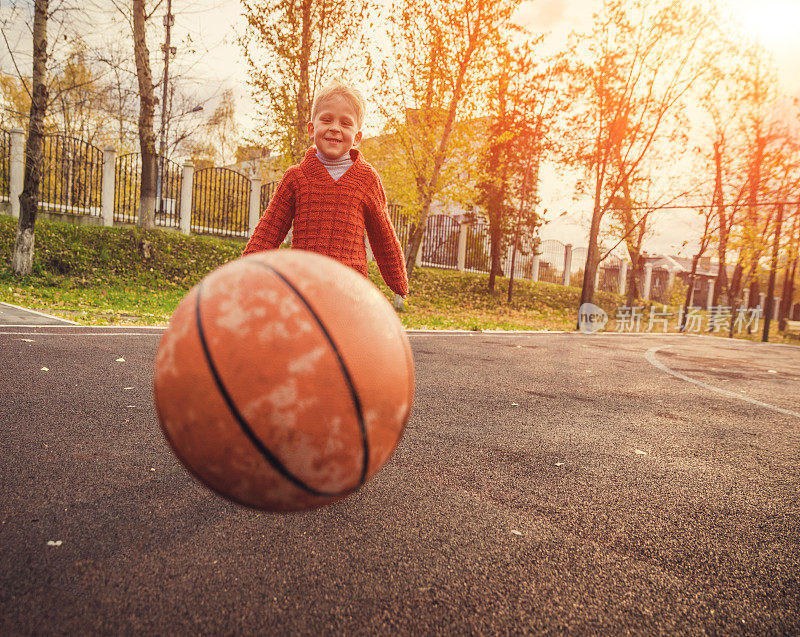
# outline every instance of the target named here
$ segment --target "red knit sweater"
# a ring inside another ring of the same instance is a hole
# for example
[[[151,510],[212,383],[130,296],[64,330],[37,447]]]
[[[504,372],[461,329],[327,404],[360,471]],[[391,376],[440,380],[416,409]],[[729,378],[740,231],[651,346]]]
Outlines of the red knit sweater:
[[[402,248],[388,214],[384,189],[377,173],[356,148],[350,151],[354,164],[335,182],[316,155],[316,149],[311,147],[300,164],[290,167],[284,175],[244,250],[244,254],[278,248],[293,222],[292,247],[324,254],[354,268],[366,276],[368,272],[364,234],[366,229],[372,251],[384,280],[395,293],[405,297],[408,293],[408,283]]]

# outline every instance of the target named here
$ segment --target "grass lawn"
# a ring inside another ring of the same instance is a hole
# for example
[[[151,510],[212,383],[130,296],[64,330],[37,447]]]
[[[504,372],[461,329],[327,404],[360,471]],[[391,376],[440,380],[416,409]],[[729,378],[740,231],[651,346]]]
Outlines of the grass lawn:
[[[31,308],[88,325],[165,325],[178,303],[192,287],[212,270],[238,257],[243,247],[242,241],[183,235],[159,230],[144,233],[137,228],[76,226],[39,220],[36,226],[34,273],[19,280],[10,272],[10,259],[17,221],[0,215],[0,253],[6,255],[0,262],[0,301]],[[415,269],[405,311],[399,315],[406,328],[478,330],[573,330],[575,325],[580,288],[520,280],[515,282],[512,303],[507,302],[508,279],[497,278],[495,293],[488,293],[488,275],[429,268]],[[606,331],[615,330],[614,316],[618,307],[624,304],[623,296],[603,292],[596,294],[595,303],[604,308],[611,318]],[[390,301],[394,296],[381,279],[375,263],[370,263],[370,278]],[[149,242],[150,256],[146,259],[137,250],[142,240]],[[774,321],[770,340],[790,342],[777,332],[777,325]],[[760,341],[760,332],[749,335],[743,333],[737,337]]]

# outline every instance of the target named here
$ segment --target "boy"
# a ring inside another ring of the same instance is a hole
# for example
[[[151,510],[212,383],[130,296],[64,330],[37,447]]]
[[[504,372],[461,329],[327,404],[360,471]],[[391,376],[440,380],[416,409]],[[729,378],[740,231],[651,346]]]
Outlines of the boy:
[[[354,146],[361,140],[365,108],[364,99],[358,91],[340,82],[334,82],[319,90],[312,107],[312,121],[308,123],[308,134],[314,144],[306,153],[301,163],[287,169],[242,254],[278,248],[293,222],[292,247],[321,253],[352,267],[366,276],[368,272],[364,234],[366,228],[370,244],[384,281],[398,295],[405,297],[408,293],[408,283],[402,249],[387,211],[385,191],[377,173]]]

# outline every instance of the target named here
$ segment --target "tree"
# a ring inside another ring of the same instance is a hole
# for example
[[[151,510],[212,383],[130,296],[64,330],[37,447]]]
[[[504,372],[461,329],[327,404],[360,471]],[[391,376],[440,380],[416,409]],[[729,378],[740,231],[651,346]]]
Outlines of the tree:
[[[570,162],[583,168],[592,183],[593,208],[580,304],[593,301],[595,289],[595,277],[600,260],[598,239],[604,216],[618,196],[623,186],[649,158],[654,141],[662,131],[668,114],[672,112],[699,78],[705,75],[708,62],[702,40],[711,27],[711,16],[690,0],[647,2],[643,0],[609,0],[604,11],[596,14],[592,33],[577,42],[572,51],[574,63],[571,83],[574,111],[569,120],[574,150],[569,156]]]
[[[789,243],[787,252],[786,267],[784,273],[784,279],[778,318],[780,322],[782,320],[794,318],[789,315],[793,302],[795,286],[795,281],[797,273],[800,250],[800,203],[794,208],[793,223],[793,228],[789,236]]]
[[[139,90],[140,108],[138,122],[139,138],[141,157],[141,177],[138,222],[143,229],[152,229],[155,225],[155,207],[157,174],[156,151],[156,137],[153,125],[156,99],[155,97],[145,27],[148,16],[145,9],[145,0],[133,0],[133,25],[134,52]]]
[[[708,207],[700,210],[700,214],[703,218],[704,229],[700,239],[700,243],[696,252],[693,256],[691,269],[679,327],[679,331],[685,331],[689,309],[693,304],[697,269],[701,258],[712,242],[715,230],[713,226],[714,220],[714,207]]]
[[[503,275],[500,265],[502,252],[509,241],[514,241],[514,260],[524,226],[531,235],[542,222],[535,213],[538,187],[538,170],[549,143],[548,137],[558,106],[554,79],[556,63],[552,60],[546,69],[541,68],[534,61],[536,43],[526,42],[513,48],[509,42],[501,40],[498,44],[493,72],[489,76],[488,98],[492,114],[489,118],[487,142],[481,152],[479,164],[485,168],[479,178],[478,191],[478,202],[484,205],[489,223],[491,261],[488,287],[490,292],[494,291],[496,274]]]
[[[108,119],[110,110],[109,95],[110,86],[92,48],[88,46],[80,32],[79,5],[72,0],[58,0],[49,4],[48,27],[49,33],[45,80],[47,87],[48,100],[43,123],[45,134],[61,134],[82,139],[98,146],[111,141],[112,128]],[[4,120],[9,114],[10,124],[25,127],[30,107],[30,76],[22,74],[16,60],[17,52],[6,39],[8,50],[15,67],[16,75],[0,74],[0,91],[8,110],[4,112]],[[5,15],[3,21],[7,26],[10,22],[18,28],[24,21],[13,6],[10,13]]]
[[[749,80],[747,74],[753,56],[759,56],[764,52],[754,47],[741,47],[742,33],[719,32],[718,53],[711,57],[710,63],[714,66],[706,90],[701,92],[699,99],[706,117],[703,123],[704,138],[697,150],[711,176],[709,181],[712,185],[711,210],[716,216],[718,270],[713,293],[712,305],[717,306],[720,301],[729,302],[729,285],[727,266],[734,231],[739,221],[739,217],[746,192],[746,181],[741,179],[741,158],[747,154],[745,139],[739,126],[746,103],[747,87]]]
[[[138,114],[139,108],[138,83],[135,65],[131,63],[130,49],[131,43],[125,40],[106,43],[102,49],[93,51],[95,57],[105,71],[105,89],[106,99],[104,116],[110,127],[112,124],[109,115],[113,118],[113,132],[110,136],[110,141],[117,149],[120,154],[134,152],[139,145],[138,134]]]
[[[5,129],[16,127],[26,127],[30,108],[30,95],[28,87],[29,78],[19,78],[11,74],[0,73],[0,93],[4,107],[0,113],[0,121]]]
[[[241,0],[247,24],[245,33],[239,40],[248,66],[250,86],[263,118],[256,133],[270,140],[270,145],[294,163],[299,163],[308,147],[307,123],[311,120],[311,108],[316,91],[334,70],[357,72],[360,66],[369,68],[370,62],[362,37],[364,26],[368,24],[372,7],[370,2],[355,0]]]
[[[610,215],[609,234],[614,244],[604,253],[599,255],[598,261],[601,262],[612,253],[620,244],[624,244],[631,262],[631,267],[626,280],[626,304],[631,307],[635,299],[644,293],[642,280],[644,268],[644,241],[653,236],[651,221],[654,215],[669,208],[677,201],[692,191],[676,185],[677,177],[670,179],[655,168],[656,176],[650,171],[651,163],[626,176],[620,183],[620,193],[609,203],[608,214]],[[667,165],[668,154],[660,155],[660,165]]]
[[[28,123],[28,132],[25,150],[25,170],[23,188],[20,198],[20,215],[12,258],[12,270],[16,276],[28,275],[32,271],[34,248],[34,229],[38,206],[38,193],[41,179],[43,138],[43,125],[48,99],[46,79],[47,51],[47,31],[49,0],[35,0],[34,12],[32,85],[30,99],[30,111]]]
[[[776,317],[774,311],[774,295],[779,265],[779,256],[782,246],[786,201],[797,196],[800,191],[800,178],[797,173],[800,169],[800,149],[787,130],[786,136],[776,156],[780,161],[780,167],[772,168],[774,183],[772,194],[775,199],[775,220],[773,224],[772,248],[766,302],[762,340],[768,342],[770,321],[774,318],[781,318],[780,311]],[[791,249],[794,237],[789,237],[787,243],[785,252],[788,258]],[[784,271],[784,276],[788,277],[788,267]]]
[[[223,165],[234,161],[239,141],[238,129],[235,116],[236,112],[236,105],[233,90],[226,90],[212,114],[188,143],[187,146],[193,162],[197,166],[212,166]]]
[[[773,318],[773,314],[775,283],[776,275],[778,267],[778,259],[780,247],[780,242],[784,213],[784,204],[779,202],[776,206],[776,217],[773,242],[773,249],[771,261],[767,294],[762,336],[762,342],[769,342],[769,337],[770,323]]]
[[[90,53],[82,39],[75,38],[70,41],[70,47],[51,73],[50,86],[51,104],[48,109],[53,129],[67,136],[78,138],[96,145],[110,142],[113,134],[108,115],[111,108],[110,99],[110,86],[104,81],[103,74],[96,61],[90,58]]]
[[[139,70],[136,56],[130,56],[131,49],[136,47],[135,38],[134,4],[129,0],[83,0],[88,15],[101,15],[109,21],[103,27],[115,30],[119,37],[109,42],[105,42],[90,50],[91,57],[104,66],[104,80],[101,85],[106,96],[105,117],[113,116],[114,130],[113,139],[120,153],[129,153],[141,148],[139,130],[141,107]],[[188,34],[177,46],[170,46],[168,73],[162,72],[152,75],[158,69],[150,64],[150,84],[153,88],[153,128],[157,127],[156,134],[157,140],[163,133],[166,144],[165,156],[170,157],[183,150],[184,145],[200,128],[196,113],[203,110],[203,101],[196,96],[197,82],[181,62],[181,54],[198,52]],[[163,37],[159,31],[165,22],[152,19],[156,12],[166,11],[168,3],[163,0],[144,1],[144,43]],[[162,70],[166,71],[166,58],[157,55],[158,63],[165,64]],[[156,109],[160,103],[162,117],[156,118]],[[110,12],[109,4],[116,10]]]
[[[758,280],[760,260],[768,248],[767,235],[777,210],[774,205],[768,205],[786,188],[789,133],[777,114],[775,108],[778,96],[778,83],[774,66],[763,48],[752,46],[742,66],[741,115],[737,121],[744,148],[742,155],[744,159],[739,176],[742,192],[742,209],[732,246],[738,252],[734,274],[727,293],[734,310],[743,302],[742,292]]]
[[[452,157],[454,132],[458,134],[456,121],[473,114],[477,91],[487,67],[491,46],[499,34],[511,28],[511,17],[520,0],[502,0],[494,3],[489,0],[397,0],[390,13],[391,63],[385,60],[381,68],[380,108],[387,121],[387,133],[393,136],[400,151],[399,155],[415,188],[415,199],[411,213],[414,219],[405,256],[408,275],[410,280],[432,203],[441,194],[447,181],[442,179],[448,159]],[[470,152],[468,144],[461,142],[466,154]],[[458,172],[458,165],[450,165],[450,169]]]

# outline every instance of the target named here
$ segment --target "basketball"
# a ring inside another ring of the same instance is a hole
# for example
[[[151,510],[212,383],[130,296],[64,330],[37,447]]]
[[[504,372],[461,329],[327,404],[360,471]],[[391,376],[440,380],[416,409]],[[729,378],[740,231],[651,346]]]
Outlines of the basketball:
[[[161,428],[174,453],[192,474],[220,495],[246,506],[273,511],[309,510],[340,500],[359,488],[387,462],[402,436],[413,403],[414,369],[409,341],[395,312],[381,292],[358,272],[326,256],[302,250],[275,250],[252,254],[225,265],[206,276],[178,305],[160,342],[155,360],[154,397]]]

